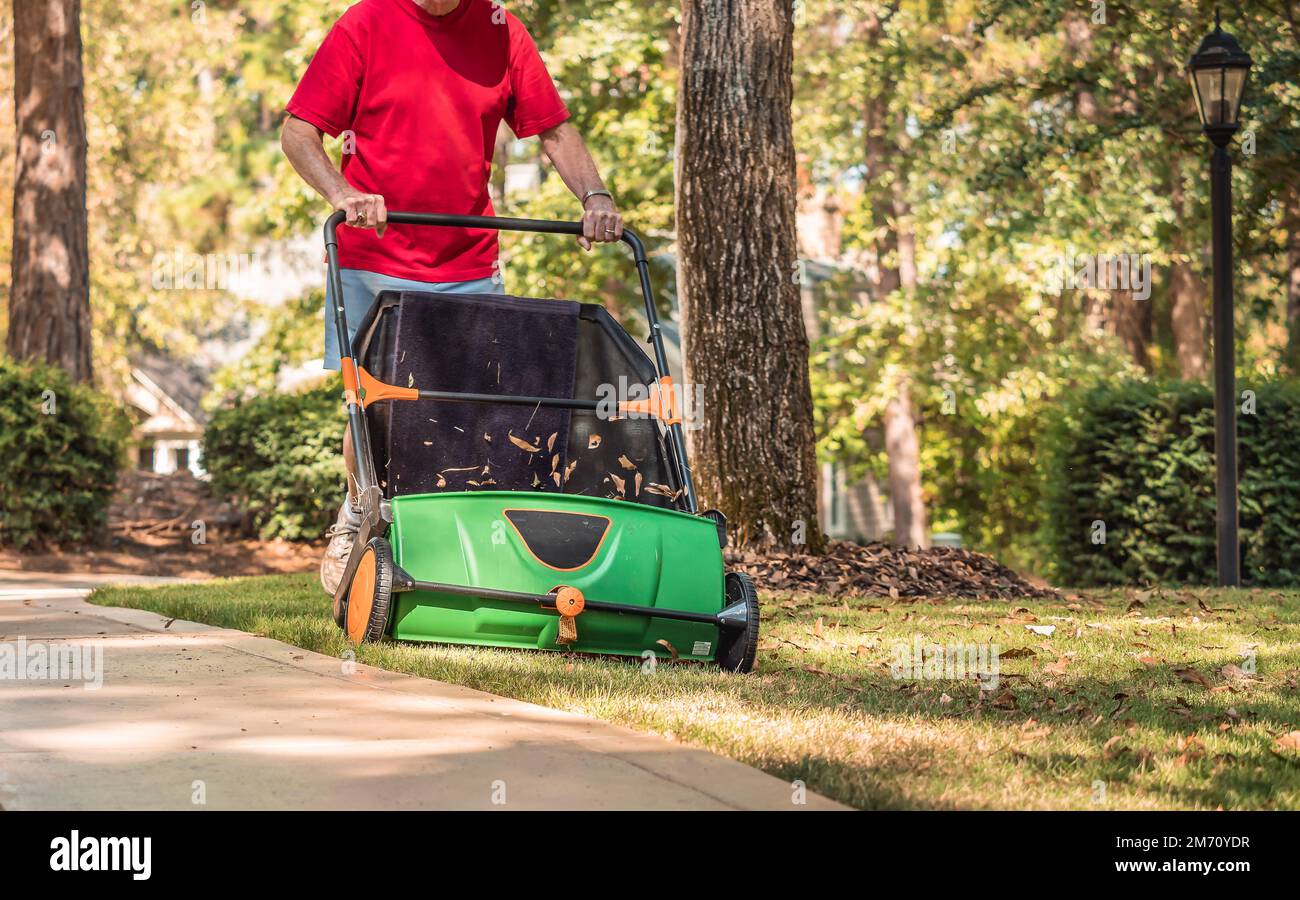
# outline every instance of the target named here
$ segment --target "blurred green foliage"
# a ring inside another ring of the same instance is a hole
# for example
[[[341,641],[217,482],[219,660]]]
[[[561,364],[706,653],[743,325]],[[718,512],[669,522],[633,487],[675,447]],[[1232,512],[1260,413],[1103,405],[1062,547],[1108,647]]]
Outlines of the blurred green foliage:
[[[1216,574],[1213,396],[1208,387],[1197,383],[1158,381],[1123,381],[1095,386],[1056,410],[1043,438],[1046,512],[1043,528],[1057,582],[1070,585],[1215,584]],[[1242,408],[1239,420],[1240,519],[1243,580],[1249,586],[1290,586],[1300,581],[1300,456],[1295,451],[1295,424],[1300,418],[1300,384],[1292,380],[1241,385]]]
[[[267,539],[317,540],[333,521],[343,497],[345,484],[341,450],[344,427],[339,387],[332,382],[309,390],[290,394],[270,393],[239,400],[219,410],[207,426],[201,463],[210,474],[214,494],[231,499],[249,513],[260,536]]]
[[[24,549],[81,543],[104,537],[105,516],[123,457],[129,423],[123,413],[101,394],[88,387],[74,384],[62,369],[38,363],[19,363],[0,355],[0,546]]]

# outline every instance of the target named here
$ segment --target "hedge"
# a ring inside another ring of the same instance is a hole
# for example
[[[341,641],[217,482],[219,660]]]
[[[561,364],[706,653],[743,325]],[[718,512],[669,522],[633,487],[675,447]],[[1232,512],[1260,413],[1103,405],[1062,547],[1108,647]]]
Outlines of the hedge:
[[[337,513],[345,485],[341,448],[344,425],[340,389],[332,383],[296,394],[265,394],[218,409],[205,431],[202,459],[215,495],[228,499],[249,513],[260,537],[308,540],[320,538]]]
[[[129,421],[106,397],[87,386],[74,383],[63,369],[36,362],[19,362],[0,355],[0,545],[22,550],[83,543],[103,537],[107,509],[114,491],[129,432]]]
[[[1070,402],[1046,429],[1044,469],[1045,535],[1059,583],[1070,585],[1173,584],[1213,584],[1216,580],[1216,543],[1213,400],[1210,388],[1198,383],[1133,381],[1095,387]],[[1257,587],[1300,584],[1300,401],[1299,383],[1278,381],[1238,387],[1240,522],[1243,582]]]

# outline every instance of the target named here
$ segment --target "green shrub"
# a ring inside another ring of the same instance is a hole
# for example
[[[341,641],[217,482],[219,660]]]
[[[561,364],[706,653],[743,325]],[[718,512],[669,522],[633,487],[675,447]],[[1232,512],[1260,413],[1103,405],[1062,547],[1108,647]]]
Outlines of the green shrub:
[[[21,549],[85,542],[101,535],[129,431],[129,421],[107,398],[86,386],[74,384],[63,370],[44,364],[0,357],[0,545]]]
[[[1216,542],[1213,397],[1209,388],[1198,383],[1167,382],[1124,382],[1093,388],[1071,401],[1047,428],[1045,470],[1046,539],[1060,584],[1214,584],[1216,577]],[[1300,420],[1300,383],[1275,382],[1239,387],[1239,393],[1254,390],[1254,413],[1238,413],[1241,535],[1243,581],[1256,587],[1300,584],[1300,454],[1296,450],[1297,424]],[[1097,523],[1104,523],[1105,543],[1096,541]]]
[[[204,468],[210,473],[213,492],[248,511],[261,537],[304,541],[321,537],[337,512],[345,485],[341,448],[344,425],[340,388],[332,381],[322,386],[294,394],[267,394],[234,403],[217,411],[206,429],[202,456]]]

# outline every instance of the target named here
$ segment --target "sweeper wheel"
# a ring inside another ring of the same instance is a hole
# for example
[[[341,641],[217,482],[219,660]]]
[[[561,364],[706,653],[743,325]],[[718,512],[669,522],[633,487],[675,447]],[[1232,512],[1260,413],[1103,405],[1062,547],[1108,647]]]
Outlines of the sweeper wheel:
[[[724,670],[746,673],[751,671],[756,659],[759,634],[759,608],[756,590],[750,576],[737,572],[732,572],[725,575],[726,605],[731,605],[743,600],[746,610],[746,618],[743,627],[737,628],[720,627],[716,662]]]
[[[378,641],[387,629],[392,591],[393,565],[391,547],[383,537],[374,537],[366,546],[350,583],[347,596],[345,631],[351,643],[358,645],[365,641]]]

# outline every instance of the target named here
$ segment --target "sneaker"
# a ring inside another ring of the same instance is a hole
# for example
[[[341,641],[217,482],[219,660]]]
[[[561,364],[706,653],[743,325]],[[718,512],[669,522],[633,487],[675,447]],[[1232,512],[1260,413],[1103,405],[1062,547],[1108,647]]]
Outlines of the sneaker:
[[[360,512],[354,509],[350,500],[346,500],[339,511],[336,521],[325,533],[329,540],[320,568],[320,580],[325,591],[332,596],[336,593],[339,584],[343,576],[353,544],[360,529],[361,519]]]

